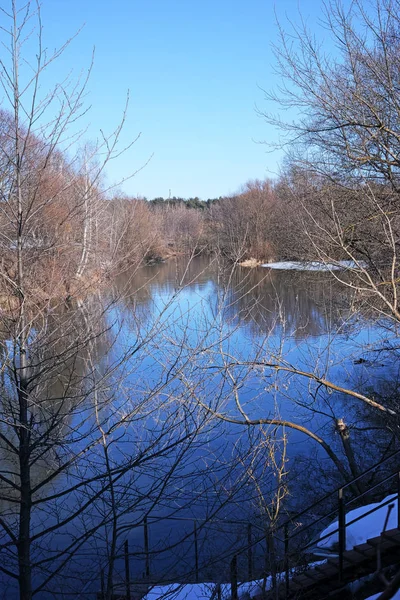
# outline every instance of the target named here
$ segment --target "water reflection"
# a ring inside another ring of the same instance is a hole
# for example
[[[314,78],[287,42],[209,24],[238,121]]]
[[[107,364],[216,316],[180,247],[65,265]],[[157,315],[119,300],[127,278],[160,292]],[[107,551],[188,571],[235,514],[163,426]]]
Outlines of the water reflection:
[[[169,335],[165,327],[143,330],[140,315],[128,304],[131,321],[121,321],[122,305],[105,307],[109,299],[92,297],[87,302],[50,311],[43,322],[34,323],[30,344],[30,380],[28,394],[31,418],[29,427],[30,445],[30,482],[32,509],[30,551],[34,567],[33,584],[39,598],[48,598],[53,589],[61,589],[65,595],[83,588],[94,592],[102,565],[109,567],[117,559],[126,538],[133,539],[136,528],[142,524],[146,515],[170,517],[183,512],[211,518],[241,491],[244,483],[241,465],[244,457],[249,451],[249,443],[241,444],[241,431],[219,426],[206,411],[186,402],[187,390],[180,364],[161,363],[157,345],[160,334]],[[20,500],[18,398],[11,380],[13,363],[12,357],[9,365],[6,360],[3,382],[0,451],[3,458],[0,488],[2,518],[6,524],[0,535],[0,556],[9,573],[18,573],[17,547]],[[16,583],[3,572],[0,589],[4,599],[17,596]]]
[[[268,270],[263,268],[247,269],[240,267],[233,267],[215,259],[211,260],[207,257],[198,257],[189,261],[182,258],[175,259],[156,265],[143,267],[132,272],[127,272],[118,278],[117,284],[118,294],[123,290],[123,295],[126,306],[132,309],[142,308],[144,317],[158,308],[160,300],[166,301],[183,288],[195,296],[206,298],[209,303],[213,304],[215,310],[223,307],[225,320],[240,321],[242,326],[247,325],[250,331],[255,335],[270,333],[279,328],[284,328],[286,335],[299,339],[321,335],[340,327],[344,333],[344,325],[350,318],[351,291],[341,286],[326,273],[300,273]]]
[[[342,395],[327,395],[324,387],[294,373],[268,371],[250,366],[255,362],[279,363],[329,378],[343,387],[360,388],[359,374],[362,370],[368,379],[369,393],[376,382],[376,372],[359,364],[360,357],[375,352],[377,346],[382,345],[381,329],[360,312],[355,315],[352,311],[353,301],[351,289],[341,286],[326,273],[302,273],[236,268],[206,257],[199,257],[191,261],[180,259],[140,269],[133,274],[126,274],[119,281],[119,289],[125,290],[120,309],[129,343],[148,333],[157,318],[157,327],[151,330],[153,346],[147,348],[142,358],[141,372],[149,383],[161,367],[173,373],[185,372],[185,393],[200,398],[215,409],[235,406],[234,388],[239,390],[242,407],[250,418],[279,416],[284,419],[294,419],[313,429],[321,429],[335,446],[338,442],[334,424],[344,411],[351,424],[356,418],[342,406],[344,401],[350,406],[354,403]],[[238,365],[228,378],[225,366],[227,360]],[[392,370],[386,367],[382,369],[382,379],[393,379]],[[384,329],[385,343],[393,333]],[[296,432],[293,442],[305,438]],[[293,443],[293,454],[300,452]],[[135,310],[139,305],[141,318]]]
[[[281,271],[276,271],[259,268],[245,271],[241,267],[234,270],[231,277],[228,313],[235,314],[248,325],[254,334],[273,332],[277,329],[284,329],[286,335],[299,340],[324,334],[338,328],[349,317],[349,292],[346,297],[335,281],[323,274],[303,274]]]
[[[60,581],[64,576],[61,568],[66,546],[75,564],[68,566],[72,593],[85,582],[92,591],[98,586],[100,569],[116,560],[121,567],[121,553],[125,539],[140,553],[144,516],[158,520],[155,548],[162,549],[186,534],[187,526],[169,531],[165,519],[251,518],[254,512],[265,523],[270,517],[267,509],[276,486],[278,465],[284,453],[291,458],[289,474],[297,477],[294,459],[306,454],[315,477],[316,465],[328,474],[327,457],[301,435],[289,435],[273,425],[254,429],[215,420],[205,406],[220,411],[241,410],[251,417],[276,417],[295,419],[323,435],[339,458],[346,462],[345,452],[333,425],[343,414],[355,433],[355,424],[365,419],[338,395],[323,395],[323,389],[289,373],[271,373],[248,362],[276,358],[309,370],[316,369],[347,385],[356,384],[355,361],[366,348],[375,346],[376,334],[365,318],[351,314],[351,291],[339,287],[325,274],[304,274],[236,268],[203,256],[189,261],[179,259],[121,274],[108,294],[68,307],[60,307],[46,315],[46,323],[38,324],[31,347],[32,381],[29,392],[32,405],[32,476],[35,503],[33,527],[36,537],[31,552],[41,569],[38,582],[60,566]],[[19,482],[16,422],[19,410],[9,378],[2,376],[2,409],[5,419],[0,425],[0,450],[4,476],[0,486],[2,515],[17,532],[18,491],[5,477],[13,476]],[[15,544],[3,529],[0,539],[0,555],[9,570],[16,570]],[[174,554],[160,561],[159,571],[172,571]],[[319,485],[329,485],[343,477],[336,473]],[[2,343],[3,361],[7,362],[7,335]],[[363,386],[375,385],[372,370]],[[384,368],[382,379],[392,375]],[[238,363],[228,370],[227,361]],[[361,444],[355,453],[361,457]]]
[[[188,388],[195,390],[196,396],[217,409],[231,410],[238,415],[232,383],[226,375],[223,364],[228,360],[239,363],[237,369],[232,369],[242,408],[250,418],[272,418],[276,416],[298,422],[312,431],[319,431],[339,460],[347,464],[342,441],[336,429],[338,419],[344,418],[354,438],[360,467],[373,459],[373,451],[368,456],[361,450],[366,437],[356,432],[362,418],[352,409],[358,403],[342,394],[326,392],[324,387],[294,374],[276,373],[247,366],[250,360],[281,362],[332,380],[342,386],[365,391],[372,396],[380,380],[393,380],[393,366],[389,358],[381,369],[379,378],[369,362],[363,363],[360,358],[371,355],[397,333],[383,327],[383,338],[381,325],[371,321],[369,314],[360,310],[354,315],[352,290],[337,283],[329,274],[284,272],[255,269],[232,268],[216,260],[200,257],[188,263],[181,259],[141,269],[132,279],[126,278],[121,284],[127,284],[126,306],[139,296],[134,290],[146,290],[146,296],[140,298],[144,321],[165,308],[169,317],[173,314],[174,327],[167,336],[160,335],[156,356],[165,364],[172,365],[179,354],[179,367],[185,370]],[[292,458],[305,454],[308,463],[321,464],[321,471],[329,472],[326,453],[300,433],[290,433],[290,454]],[[380,450],[388,443],[388,434],[384,432]],[[341,477],[334,474],[331,481],[337,481]],[[157,368],[151,358],[151,370]],[[363,429],[368,432],[368,422]]]

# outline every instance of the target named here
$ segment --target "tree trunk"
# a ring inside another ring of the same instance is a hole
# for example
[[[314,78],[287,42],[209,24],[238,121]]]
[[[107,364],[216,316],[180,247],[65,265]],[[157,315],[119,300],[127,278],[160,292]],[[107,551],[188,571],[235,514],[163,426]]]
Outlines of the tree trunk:
[[[24,213],[21,178],[22,164],[19,116],[20,101],[19,80],[19,30],[17,22],[17,7],[13,2],[13,46],[12,53],[13,57],[14,79],[13,91],[14,95],[15,143],[15,189],[17,204],[17,230],[16,234],[17,242],[17,287],[19,307],[18,313],[18,320],[15,333],[14,360],[14,373],[18,388],[19,418],[18,428],[19,448],[20,492],[20,503],[19,526],[17,549],[18,556],[20,600],[32,600],[32,587],[30,547],[31,499],[30,464],[30,440],[27,380],[28,381],[27,341],[28,337],[25,308],[23,246]]]
[[[336,429],[340,435],[346,457],[348,461],[351,472],[354,478],[358,477],[360,473],[354,454],[350,439],[350,432],[346,424],[343,419],[336,419]],[[356,492],[361,493],[362,490],[359,482],[355,482],[354,487]]]
[[[18,548],[19,579],[20,593],[20,600],[31,600],[32,596],[31,564],[30,549],[31,496],[30,466],[29,461],[30,457],[29,446],[28,413],[28,407],[26,387],[23,379],[20,384],[19,396],[20,416],[19,453],[20,481],[21,490],[20,495],[20,508],[19,525]]]

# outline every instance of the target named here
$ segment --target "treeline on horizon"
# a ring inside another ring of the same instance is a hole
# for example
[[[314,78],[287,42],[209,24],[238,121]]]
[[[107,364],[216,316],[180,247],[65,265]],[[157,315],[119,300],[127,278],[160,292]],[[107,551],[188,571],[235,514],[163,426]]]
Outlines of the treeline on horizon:
[[[222,199],[224,197],[220,196],[219,198],[210,198],[206,200],[202,200],[198,197],[192,197],[186,198],[173,196],[166,198],[162,197],[158,197],[148,200],[145,196],[143,199],[148,201],[151,204],[155,206],[176,206],[181,205],[189,208],[204,209],[208,207],[214,202]]]
[[[336,260],[348,259],[350,251],[354,257],[367,262],[372,267],[382,265],[387,259],[379,220],[370,218],[370,205],[364,201],[367,191],[384,203],[390,202],[392,190],[390,185],[381,181],[355,182],[342,181],[342,185],[310,169],[302,168],[295,164],[288,164],[276,180],[250,180],[234,195],[203,200],[197,197],[185,199],[180,197],[147,199],[123,197],[118,200],[128,214],[141,214],[142,219],[131,218],[131,228],[125,237],[126,256],[134,260],[152,260],[169,257],[171,253],[218,252],[233,263],[253,259],[258,262],[276,260],[311,260],[328,258]],[[148,244],[146,251],[142,256],[128,252],[133,241],[142,237]]]

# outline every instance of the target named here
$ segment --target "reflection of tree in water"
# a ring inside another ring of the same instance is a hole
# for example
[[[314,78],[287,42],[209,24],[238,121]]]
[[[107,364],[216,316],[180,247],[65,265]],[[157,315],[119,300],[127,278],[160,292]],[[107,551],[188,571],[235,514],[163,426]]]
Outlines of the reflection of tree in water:
[[[174,515],[181,506],[191,512],[202,509],[206,515],[218,511],[222,502],[230,500],[245,481],[241,471],[248,444],[239,449],[237,432],[227,429],[223,436],[219,425],[191,401],[195,393],[208,399],[214,385],[212,397],[231,397],[231,383],[210,377],[208,360],[214,357],[185,337],[186,346],[166,330],[156,330],[163,342],[152,336],[138,340],[128,335],[126,352],[114,342],[113,335],[119,333],[118,312],[128,315],[140,326],[147,319],[150,324],[163,297],[167,300],[186,284],[189,291],[210,301],[211,308],[221,300],[227,323],[250,325],[253,331],[270,331],[279,317],[284,316],[287,330],[303,337],[324,331],[324,306],[335,294],[315,276],[294,281],[293,274],[272,273],[262,270],[232,269],[203,257],[189,262],[179,260],[140,269],[133,276],[126,273],[117,284],[124,294],[115,311],[104,313],[104,299],[91,298],[89,303],[49,312],[33,333],[30,349],[32,376],[29,391],[32,408],[32,486],[39,487],[34,494],[35,502],[44,499],[45,505],[34,509],[43,532],[46,520],[62,522],[71,515],[73,520],[43,535],[31,548],[36,557],[45,559],[44,546],[51,547],[53,540],[67,539],[72,543],[91,535],[100,549],[106,547],[115,507],[118,536],[122,541],[131,528],[142,523],[144,514],[159,510],[159,516]],[[16,403],[4,376],[3,381],[3,411],[7,422],[1,424],[3,437],[0,447],[6,476],[19,481],[16,454],[5,440],[13,444],[13,423],[17,418]],[[19,492],[4,478],[1,484],[2,515],[12,522],[19,506],[12,502]],[[106,447],[110,461],[113,499],[109,487],[105,455],[102,451],[102,436],[94,415],[95,402],[99,402],[99,419],[106,436]],[[7,537],[3,532],[0,542],[0,554],[14,568],[13,557],[7,555]],[[330,324],[337,324],[339,317],[331,309]],[[77,459],[78,452],[91,446],[92,440],[96,445]],[[72,466],[57,471],[70,457]],[[256,390],[260,394],[260,379],[257,373]],[[236,453],[236,465],[232,460],[232,446]],[[73,481],[79,482],[79,489],[73,490]],[[64,488],[69,491],[63,496],[57,496]],[[168,318],[161,326],[169,327]],[[154,356],[159,360],[155,369]]]
[[[93,578],[98,583],[100,565],[109,569],[112,584],[115,555],[121,554],[121,545],[142,522],[146,513],[174,516],[181,509],[193,514],[198,509],[206,517],[215,515],[243,483],[237,436],[220,436],[221,431],[206,412],[186,402],[189,392],[178,379],[170,381],[171,370],[161,367],[147,382],[141,361],[136,361],[136,340],[129,339],[127,349],[119,347],[117,355],[112,353],[119,332],[112,329],[113,317],[104,313],[104,301],[93,297],[88,302],[48,312],[41,322],[33,323],[30,344],[30,381],[28,391],[31,417],[30,436],[30,483],[33,503],[30,548],[35,573],[34,585],[49,577],[48,590],[57,589],[59,568],[65,591],[75,591]],[[0,453],[3,459],[0,477],[1,516],[8,529],[0,529],[0,562],[12,573],[18,570],[14,552],[18,537],[18,514],[20,503],[18,449],[18,425],[17,400],[10,384],[10,375],[5,374],[2,398],[3,419],[0,426]],[[64,560],[69,574],[65,582],[62,568]],[[151,337],[144,348],[151,352]],[[5,581],[0,576],[0,589]],[[13,365],[10,357],[10,374]]]
[[[131,273],[127,272],[117,280],[118,291],[124,290],[123,297],[127,308],[141,309],[143,318],[157,306],[157,302],[161,297],[170,298],[175,292],[185,286],[192,292],[202,294],[207,289],[212,304],[217,303],[223,298],[225,320],[246,323],[254,334],[269,333],[276,328],[284,328],[286,334],[298,339],[322,334],[341,326],[343,331],[343,322],[348,318],[351,292],[336,282],[328,273],[306,273],[275,271],[261,268],[251,269],[236,267],[202,256],[189,261],[181,257],[164,263],[140,268]]]
[[[210,281],[217,282],[218,278],[218,265],[207,256],[200,256],[193,259],[181,257],[157,264],[143,266],[130,271],[126,271],[117,278],[115,283],[116,291],[116,296],[120,302],[124,302],[127,308],[141,309],[144,317],[154,306],[154,298],[159,297],[169,297],[186,286],[193,291],[201,291]]]
[[[286,272],[260,268],[247,270],[242,268],[237,268],[231,273],[226,313],[228,318],[236,318],[248,324],[253,334],[280,332],[298,339],[320,335],[342,326],[349,312],[349,293],[338,285],[328,274]]]
[[[29,545],[32,560],[37,562],[36,574],[40,569],[44,577],[50,573],[48,558],[48,548],[56,549],[63,536],[65,545],[72,530],[62,528],[68,512],[80,505],[78,500],[68,500],[68,495],[64,495],[64,488],[72,484],[68,480],[75,469],[75,478],[79,475],[74,466],[74,458],[86,443],[82,425],[93,420],[92,393],[90,374],[93,360],[99,361],[108,348],[108,343],[102,307],[97,298],[93,297],[84,302],[68,306],[62,305],[48,306],[31,322],[28,349],[29,369],[28,373],[27,396],[29,411],[29,424],[27,441],[29,449],[29,480],[25,482],[20,475],[20,423],[18,395],[13,379],[20,366],[14,356],[12,337],[13,321],[2,319],[3,333],[1,342],[2,358],[0,441],[1,470],[0,477],[0,510],[1,514],[0,545],[1,562],[11,572],[16,571],[15,546],[19,538],[19,515],[22,490],[29,493],[32,505]],[[56,569],[58,554],[54,553],[54,569]],[[3,579],[0,586],[6,588],[6,583]],[[11,590],[8,597],[13,598]]]
[[[31,412],[32,477],[35,484],[57,467],[64,458],[67,451],[59,442],[67,437],[68,433],[74,426],[74,420],[86,410],[91,390],[86,387],[85,379],[90,369],[88,362],[89,345],[87,340],[92,339],[93,360],[99,361],[107,353],[108,345],[105,323],[102,317],[102,306],[93,298],[84,303],[68,307],[62,304],[42,315],[40,322],[32,324],[32,340],[29,347],[30,371],[29,400]],[[7,367],[13,368],[12,346],[7,339],[6,330],[0,345],[2,354],[1,409],[3,419],[0,425],[0,450],[3,461],[14,465],[13,472],[18,480],[18,459],[15,426],[19,420],[17,394],[11,380],[12,374]],[[4,486],[2,501],[15,497],[15,491],[12,487]],[[90,313],[90,321],[84,316]]]
[[[356,347],[346,347],[339,336],[337,340],[339,345],[333,343],[334,332],[349,334],[353,344],[366,342],[363,335],[358,343],[356,336],[360,327],[371,326],[368,309],[359,311],[355,318],[352,312],[353,299],[351,290],[336,282],[329,273],[305,273],[270,271],[266,269],[230,269],[216,263],[205,270],[207,260],[193,261],[186,278],[189,288],[208,294],[212,304],[223,308],[223,320],[231,329],[247,327],[253,336],[276,334],[283,338],[290,336],[299,342],[296,346],[301,348],[301,359],[308,361],[306,371],[328,373],[332,363],[334,381],[341,383],[343,378],[349,386],[375,399],[380,397],[386,406],[390,395],[398,405],[398,379],[390,394],[386,383],[393,380],[391,372],[383,373],[381,378],[377,377],[376,367],[357,361],[367,346],[357,346],[358,355],[348,356]],[[282,417],[303,425],[320,436],[342,466],[343,472],[338,470],[325,450],[305,436],[289,434],[290,462],[291,504],[294,511],[300,509],[299,501],[313,503],[317,489],[319,496],[341,485],[381,459],[398,445],[397,423],[387,423],[384,418],[356,400],[337,393],[328,392],[324,387],[297,376],[280,374],[271,382],[268,372],[264,374],[259,370],[252,375],[247,365],[240,367],[241,345],[232,343],[232,353],[227,349],[228,363],[236,352],[240,358],[235,388],[240,391],[240,403],[250,417],[257,412],[260,417],[274,417],[278,406]],[[183,266],[178,262],[146,269],[134,283],[147,289],[145,306],[148,310],[154,296],[172,294],[182,276]],[[229,411],[234,400],[230,386],[225,389],[218,370],[222,361],[210,351],[197,357],[198,369],[207,372],[209,359],[215,366],[215,376],[209,373],[203,389],[195,388],[201,400],[218,398],[221,406]],[[204,286],[211,282],[211,289],[204,290],[191,280],[196,272],[200,274],[200,283]],[[357,381],[357,369],[369,371],[362,387]],[[312,337],[327,335],[320,346],[327,351],[320,351]],[[380,488],[370,500],[376,500],[385,491]],[[157,277],[151,281],[152,269],[157,269]],[[299,356],[294,354],[294,365],[299,366]],[[275,383],[280,384],[275,395]],[[365,482],[360,482],[360,491]]]

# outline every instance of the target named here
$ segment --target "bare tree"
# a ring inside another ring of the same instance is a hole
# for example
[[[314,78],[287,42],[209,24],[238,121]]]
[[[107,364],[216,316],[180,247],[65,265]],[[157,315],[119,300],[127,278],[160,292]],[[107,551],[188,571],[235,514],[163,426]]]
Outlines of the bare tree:
[[[9,12],[2,8],[4,37],[11,63],[1,62],[1,84],[10,109],[3,117],[1,190],[2,240],[5,258],[1,267],[3,308],[1,318],[2,360],[2,410],[0,442],[5,468],[0,472],[2,508],[0,553],[5,594],[11,598],[13,580],[19,589],[19,597],[25,600],[57,588],[63,572],[69,568],[70,579],[63,592],[81,585],[86,573],[91,579],[94,560],[104,552],[108,538],[105,532],[112,530],[107,583],[108,598],[112,593],[115,554],[121,535],[120,523],[137,509],[133,524],[154,507],[184,467],[184,454],[190,450],[198,432],[207,424],[208,418],[175,403],[173,392],[166,393],[172,371],[161,369],[152,386],[140,390],[120,382],[132,375],[133,366],[125,367],[159,332],[162,315],[144,331],[135,330],[136,338],[113,361],[100,365],[104,350],[115,346],[118,327],[109,314],[114,301],[102,303],[90,291],[88,271],[94,247],[95,224],[99,203],[99,179],[107,162],[118,154],[117,144],[124,118],[111,136],[94,147],[99,162],[90,163],[95,153],[85,157],[82,173],[77,160],[67,160],[63,151],[71,142],[67,128],[85,112],[82,102],[86,81],[69,87],[61,83],[43,97],[39,82],[45,70],[68,47],[68,42],[49,57],[43,48],[40,6],[29,2],[20,7],[13,0]],[[23,56],[24,46],[33,36],[37,36],[36,64]],[[71,563],[79,564],[81,551],[89,546],[93,549],[89,561],[74,572]],[[159,476],[143,482],[144,473],[155,459]],[[109,450],[123,439],[125,446],[119,448],[116,458]],[[53,289],[53,276],[64,282],[64,289]],[[36,20],[37,29],[31,34],[31,23]],[[103,552],[95,551],[99,543]]]
[[[153,215],[160,214],[162,233],[165,243],[167,251],[178,252],[184,253],[189,255],[193,252],[201,252],[205,246],[203,238],[204,230],[204,217],[203,212],[198,209],[189,208],[181,204],[165,206],[153,208]]]
[[[341,260],[351,261],[354,269],[348,269],[345,278],[335,271],[334,276],[371,304],[372,308],[399,321],[397,285],[399,215],[398,208],[399,149],[398,120],[399,5],[396,0],[368,4],[356,1],[348,9],[338,1],[330,2],[324,12],[325,26],[324,35],[329,34],[335,49],[330,56],[325,53],[317,36],[304,25],[292,25],[288,32],[280,25],[280,43],[275,49],[283,84],[278,91],[266,95],[283,107],[297,109],[299,117],[290,123],[265,114],[268,121],[286,132],[291,164],[297,173],[297,180],[291,188],[294,201],[304,211],[310,256],[331,264]]]
[[[297,247],[298,257],[322,262],[334,278],[354,294],[348,307],[367,306],[384,333],[374,349],[389,352],[392,361],[398,361],[396,336],[400,314],[398,306],[399,182],[398,111],[399,41],[399,2],[390,0],[369,5],[357,0],[348,8],[337,2],[327,3],[325,13],[325,27],[336,46],[336,54],[327,57],[324,47],[306,27],[293,25],[289,33],[280,28],[280,44],[276,50],[283,83],[278,92],[267,95],[285,108],[295,108],[299,115],[294,121],[284,122],[266,114],[267,120],[285,131],[290,149],[291,178],[287,177],[285,192],[292,196],[294,206],[305,215],[298,226],[307,225],[302,237],[306,241],[303,257],[301,245]],[[378,395],[375,390],[361,390],[332,381],[328,363],[317,352],[308,369],[291,363],[279,349],[272,348],[266,338],[264,347],[259,343],[257,355],[244,358],[237,349],[219,349],[210,359],[209,367],[234,377],[235,383],[225,396],[222,392],[213,403],[198,399],[204,409],[220,419],[245,426],[276,426],[301,431],[322,447],[346,481],[357,475],[360,467],[355,456],[348,425],[331,407],[340,397],[364,407],[369,414],[382,415],[389,430],[398,429],[398,400]],[[315,414],[332,418],[345,456],[344,460],[318,430],[294,419],[286,419],[272,410],[258,405],[257,414],[250,402],[246,404],[245,384],[252,377],[257,379],[265,391],[275,385],[291,402]],[[292,379],[304,381],[303,395],[286,393]],[[318,401],[322,391],[333,396],[324,408]]]
[[[249,181],[238,194],[229,198],[222,198],[210,207],[210,226],[214,240],[214,244],[217,249],[230,259],[236,261],[252,258],[265,261],[273,257],[274,251],[271,245],[272,236],[271,225],[275,204],[275,196],[271,182],[267,180],[263,181]]]

